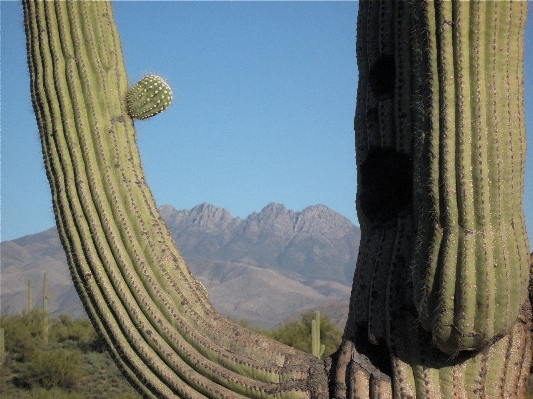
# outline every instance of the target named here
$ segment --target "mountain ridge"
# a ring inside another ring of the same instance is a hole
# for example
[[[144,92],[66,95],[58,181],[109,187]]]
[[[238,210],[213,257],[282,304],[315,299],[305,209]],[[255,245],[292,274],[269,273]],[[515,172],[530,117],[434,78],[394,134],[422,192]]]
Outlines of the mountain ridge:
[[[207,288],[213,305],[221,314],[239,319],[246,319],[256,326],[270,327],[303,310],[318,307],[325,303],[345,303],[347,307],[360,236],[359,229],[347,219],[323,205],[310,206],[299,212],[289,210],[282,204],[270,203],[259,212],[254,212],[245,218],[233,217],[227,209],[204,203],[189,209],[177,210],[171,205],[164,205],[159,208],[161,215],[192,272]],[[2,280],[1,303],[3,312],[14,313],[27,308],[27,280],[32,281],[36,307],[42,305],[42,274],[47,272],[50,295],[49,308],[52,314],[67,313],[74,317],[84,317],[84,313],[71,281],[65,256],[55,227],[42,232],[1,243],[2,259]]]
[[[299,212],[289,210],[282,204],[269,203],[259,213],[254,212],[244,219],[232,217],[228,210],[207,204],[198,205],[190,210],[176,210],[171,206],[165,205],[160,208],[161,215],[166,222],[180,249],[195,258],[219,259],[227,261],[267,267],[286,272],[294,272],[312,278],[333,280],[345,285],[351,285],[360,236],[359,229],[347,219],[323,205],[310,206]],[[201,230],[201,236],[190,237],[181,234],[185,230]],[[328,251],[328,247],[335,247],[337,254]],[[312,267],[310,271],[303,270],[305,266]],[[250,248],[257,252],[251,255]]]

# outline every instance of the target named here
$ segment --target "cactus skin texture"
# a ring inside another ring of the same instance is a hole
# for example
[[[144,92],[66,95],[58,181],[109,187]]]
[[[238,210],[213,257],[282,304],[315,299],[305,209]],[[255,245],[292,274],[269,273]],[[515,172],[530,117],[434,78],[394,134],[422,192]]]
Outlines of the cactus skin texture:
[[[413,265],[414,298],[422,327],[431,333],[438,348],[449,354],[464,350],[479,350],[510,331],[526,298],[529,273],[528,242],[522,205],[525,156],[525,134],[523,92],[523,74],[520,56],[523,52],[523,32],[526,6],[505,1],[476,3],[444,1],[435,8],[435,22],[440,31],[432,45],[437,51],[434,61],[436,69],[429,88],[436,95],[431,105],[430,129],[425,128],[423,120],[414,124],[416,140],[414,155],[416,189],[414,193],[419,215],[415,218],[416,250]],[[503,42],[509,46],[504,50],[500,49]],[[451,52],[437,50],[451,47]]]
[[[151,193],[146,184],[136,143],[136,132],[125,107],[128,84],[119,38],[108,1],[57,1],[51,2],[23,1],[32,97],[59,231],[76,288],[88,314],[100,335],[105,338],[110,352],[122,371],[143,396],[153,398],[269,398],[327,397],[327,375],[320,360],[230,323],[214,311],[207,297],[188,269],[157,209]]]
[[[523,35],[528,2],[491,1],[360,1],[357,31],[357,52],[359,80],[355,121],[358,180],[357,207],[362,233],[348,320],[336,366],[336,397],[376,397],[379,388],[383,396],[429,398],[496,398],[524,396],[532,357],[531,308],[527,295],[529,275],[527,238],[522,207],[525,142],[523,91]]]
[[[323,361],[253,333],[222,318],[189,271],[157,209],[142,170],[132,117],[131,101],[119,38],[108,1],[23,1],[31,90],[58,229],[76,289],[94,326],[106,342],[112,357],[136,389],[146,398],[370,398],[524,398],[532,358],[531,305],[528,299],[528,248],[521,205],[525,148],[522,63],[526,2],[398,1],[360,1],[357,33],[359,81],[355,122],[358,177],[357,205],[362,235],[347,324],[339,352]]]
[[[163,78],[152,74],[144,77],[129,90],[126,95],[126,105],[127,111],[131,118],[142,120],[149,118],[166,110],[172,101],[172,89]]]

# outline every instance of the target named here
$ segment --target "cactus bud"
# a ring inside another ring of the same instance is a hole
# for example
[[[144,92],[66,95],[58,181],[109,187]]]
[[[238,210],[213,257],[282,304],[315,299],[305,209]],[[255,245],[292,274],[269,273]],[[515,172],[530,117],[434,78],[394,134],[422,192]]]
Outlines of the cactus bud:
[[[131,118],[143,120],[153,116],[165,110],[170,104],[172,100],[172,91],[169,85],[160,77],[156,75],[147,75],[131,88],[128,91],[126,95],[126,103],[127,111]]]

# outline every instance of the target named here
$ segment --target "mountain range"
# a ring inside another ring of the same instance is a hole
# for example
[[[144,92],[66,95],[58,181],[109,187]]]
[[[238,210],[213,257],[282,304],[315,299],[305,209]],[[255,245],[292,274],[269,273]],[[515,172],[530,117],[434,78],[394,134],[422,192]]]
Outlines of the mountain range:
[[[260,213],[255,212],[245,218],[233,217],[228,210],[204,203],[188,210],[176,210],[172,205],[163,205],[159,210],[192,272],[207,289],[213,306],[222,314],[237,319],[247,319],[252,325],[268,328],[290,319],[305,310],[317,308],[340,326],[345,322],[361,232],[352,222],[323,205],[310,206],[299,212],[288,210],[284,205],[269,203]],[[1,281],[1,313],[15,313],[27,308],[27,295],[28,279],[32,282],[34,306],[42,306],[42,275],[47,272],[50,314],[66,313],[74,317],[84,317],[85,314],[71,281],[66,260],[56,229],[52,228],[40,233],[1,243],[2,268]]]

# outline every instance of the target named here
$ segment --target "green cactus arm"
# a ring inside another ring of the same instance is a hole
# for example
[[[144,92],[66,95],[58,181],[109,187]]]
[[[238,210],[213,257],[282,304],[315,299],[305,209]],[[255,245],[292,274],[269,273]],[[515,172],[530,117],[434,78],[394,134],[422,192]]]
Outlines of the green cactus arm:
[[[415,195],[421,195],[420,207],[424,216],[418,219],[418,252],[414,265],[414,296],[422,326],[431,332],[439,348],[448,353],[469,349],[480,349],[511,329],[527,296],[528,274],[528,241],[524,226],[524,214],[522,206],[525,153],[525,131],[521,90],[523,75],[519,54],[523,53],[523,34],[527,4],[512,4],[508,2],[435,2],[435,45],[438,52],[436,60],[438,71],[433,83],[437,91],[432,108],[438,111],[438,119],[433,119],[434,135],[427,135],[423,140],[432,138],[439,147],[429,165],[420,159],[418,167],[421,172],[414,177],[420,181]],[[430,255],[425,247],[439,250]],[[426,243],[427,236],[435,238]],[[427,175],[427,169],[435,172]],[[439,187],[438,192],[430,187]]]
[[[528,272],[527,264],[528,244],[522,205],[525,150],[521,57],[527,3],[439,1],[390,3],[377,1],[361,5],[358,26],[359,89],[355,122],[358,175],[357,207],[362,230],[361,244],[354,284],[358,305],[353,307],[348,323],[353,336],[365,336],[374,344],[382,346],[388,339],[391,290],[405,289],[393,271],[412,267],[413,296],[420,325],[431,333],[438,347],[448,354],[481,349],[510,331],[527,296]]]
[[[94,324],[107,342],[113,356],[124,372],[144,395],[150,397],[321,397],[327,389],[312,381],[326,379],[324,367],[317,359],[231,324],[216,313],[175,247],[172,237],[158,213],[151,193],[146,184],[137,147],[135,130],[126,105],[128,85],[119,39],[109,2],[45,2],[23,1],[32,97],[40,133],[47,174],[50,182],[58,228],[77,290]]]
[[[126,92],[126,108],[129,115],[133,118],[143,120],[151,117],[167,109],[172,100],[172,90],[166,81],[159,76],[151,74],[144,77]]]

